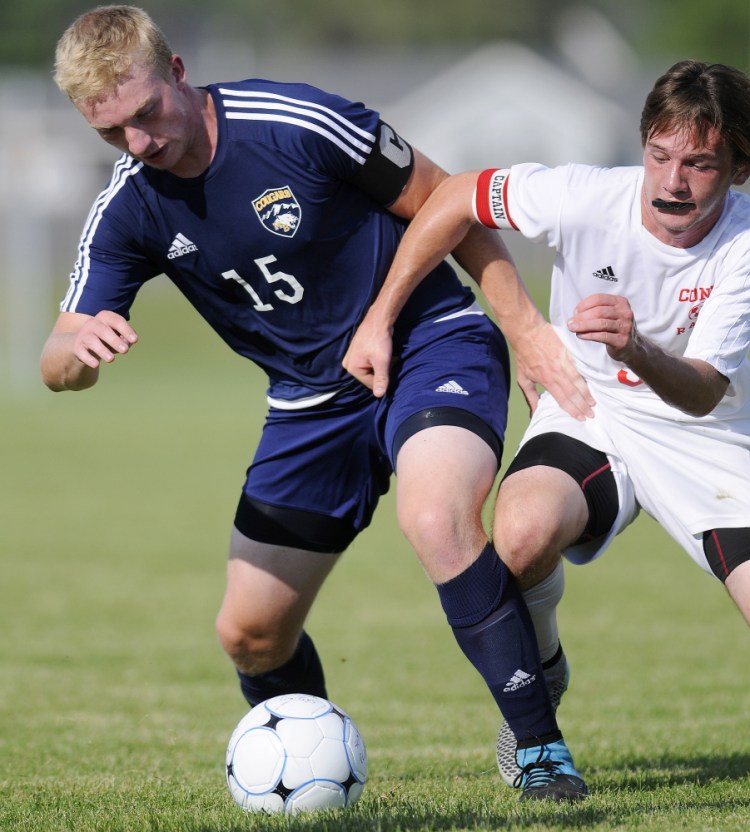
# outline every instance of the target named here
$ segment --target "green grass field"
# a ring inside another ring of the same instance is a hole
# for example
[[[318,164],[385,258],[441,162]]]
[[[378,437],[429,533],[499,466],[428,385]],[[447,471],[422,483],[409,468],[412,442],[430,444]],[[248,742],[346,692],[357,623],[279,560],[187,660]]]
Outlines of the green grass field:
[[[234,806],[224,783],[223,757],[228,736],[245,709],[234,675],[213,634],[213,620],[222,596],[226,545],[234,506],[264,413],[264,380],[257,371],[225,350],[173,292],[149,290],[135,311],[142,339],[131,355],[105,370],[97,389],[77,394],[40,393],[25,400],[0,399],[2,482],[2,578],[0,582],[0,828],[9,832],[131,830],[170,832],[234,832],[238,830],[552,830],[747,830],[750,826],[750,667],[747,629],[718,584],[707,577],[647,518],[641,518],[598,564],[571,569],[560,621],[574,676],[559,719],[594,794],[580,806],[521,805],[496,772],[493,747],[499,720],[492,700],[454,643],[433,590],[396,527],[391,497],[384,500],[375,522],[340,562],[308,623],[326,665],[330,696],[355,717],[368,745],[371,779],[359,804],[349,812],[289,820],[246,815]],[[506,463],[527,417],[524,404],[516,397]]]

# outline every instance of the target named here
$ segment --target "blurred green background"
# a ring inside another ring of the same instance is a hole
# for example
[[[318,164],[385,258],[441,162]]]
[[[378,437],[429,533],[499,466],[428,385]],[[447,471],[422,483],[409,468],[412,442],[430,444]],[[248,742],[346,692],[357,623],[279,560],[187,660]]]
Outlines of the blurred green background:
[[[253,46],[268,43],[271,48],[283,41],[296,45],[313,45],[332,50],[340,46],[362,48],[384,45],[404,48],[447,43],[463,45],[508,38],[525,42],[543,50],[553,49],[556,23],[569,10],[583,7],[603,12],[630,42],[638,55],[647,62],[698,52],[702,58],[745,66],[749,58],[750,14],[746,0],[715,0],[710,5],[698,0],[597,0],[583,3],[576,0],[528,0],[522,4],[508,0],[465,0],[461,4],[444,0],[381,0],[377,3],[340,0],[281,0],[271,3],[254,0],[214,0],[208,11],[205,4],[196,0],[150,0],[141,4],[182,39],[216,33],[245,38]],[[74,16],[94,5],[70,0],[27,0],[23,3],[5,4],[0,12],[0,65],[49,68],[52,50],[57,37]]]

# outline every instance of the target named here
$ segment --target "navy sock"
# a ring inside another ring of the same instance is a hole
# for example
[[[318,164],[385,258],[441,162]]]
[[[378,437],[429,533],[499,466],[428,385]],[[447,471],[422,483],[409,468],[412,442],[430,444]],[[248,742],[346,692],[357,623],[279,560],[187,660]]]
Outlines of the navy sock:
[[[488,543],[476,561],[462,573],[437,588],[442,605],[460,648],[483,678],[518,741],[536,739],[551,742],[561,737],[549,698],[532,622],[520,592],[512,576],[497,554],[492,544]]]
[[[277,669],[262,674],[250,675],[237,671],[243,696],[251,706],[277,695],[292,693],[304,693],[327,698],[323,669],[318,655],[312,640],[307,633],[303,631],[296,649],[290,660]]]

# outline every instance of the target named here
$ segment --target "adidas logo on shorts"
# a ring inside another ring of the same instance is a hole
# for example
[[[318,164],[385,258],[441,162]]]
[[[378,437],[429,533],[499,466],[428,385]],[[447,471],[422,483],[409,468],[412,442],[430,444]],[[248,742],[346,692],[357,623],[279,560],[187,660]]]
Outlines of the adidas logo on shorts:
[[[450,393],[467,396],[470,394],[454,380],[451,380],[436,388],[436,392]]]

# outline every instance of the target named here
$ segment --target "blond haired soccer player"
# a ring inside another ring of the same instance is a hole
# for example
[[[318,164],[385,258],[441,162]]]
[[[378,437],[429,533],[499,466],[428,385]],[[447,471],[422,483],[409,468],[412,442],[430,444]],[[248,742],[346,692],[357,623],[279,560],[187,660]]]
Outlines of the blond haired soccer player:
[[[548,683],[555,705],[568,685],[568,666],[559,641],[555,610],[563,592],[562,556],[579,565],[594,560],[642,509],[655,518],[704,570],[721,581],[746,620],[750,620],[750,197],[731,188],[744,183],[750,171],[750,79],[736,68],[688,60],[677,63],[658,79],[646,100],[641,119],[643,165],[608,169],[573,163],[553,168],[532,162],[454,176],[439,186],[406,232],[387,280],[350,346],[348,366],[369,369],[369,377],[380,378],[378,393],[386,389],[391,346],[388,332],[399,306],[430,268],[477,226],[518,232],[555,250],[549,315],[596,400],[594,419],[577,420],[522,376],[520,382],[534,415],[499,489],[494,516],[494,544],[519,581],[534,622]],[[528,757],[517,751],[511,724],[504,723],[498,739],[498,764],[505,780],[512,782]]]
[[[286,691],[328,695],[321,662],[304,624],[317,593],[341,553],[368,524],[395,471],[399,523],[433,583],[459,645],[480,674],[530,760],[518,780],[523,799],[578,799],[587,793],[558,728],[545,682],[531,620],[514,581],[487,538],[480,514],[499,467],[506,419],[509,369],[505,339],[447,263],[436,263],[428,283],[416,290],[395,319],[393,333],[399,356],[387,397],[376,397],[341,366],[350,338],[381,286],[406,223],[447,175],[412,147],[372,109],[307,85],[254,79],[195,87],[188,82],[185,65],[146,12],[131,6],[101,6],[81,16],[64,32],[56,52],[56,81],[91,127],[121,154],[84,227],[68,290],[42,356],[42,378],[52,390],[82,390],[95,384],[103,366],[126,356],[139,340],[129,312],[143,283],[165,274],[230,348],[259,366],[268,376],[268,416],[239,498],[232,531],[225,597],[216,623],[221,643],[236,667],[242,691],[250,705]],[[590,413],[591,397],[557,336],[530,302],[495,233],[477,227],[455,253],[501,311],[499,322],[537,380],[553,387],[568,411],[583,419]]]

